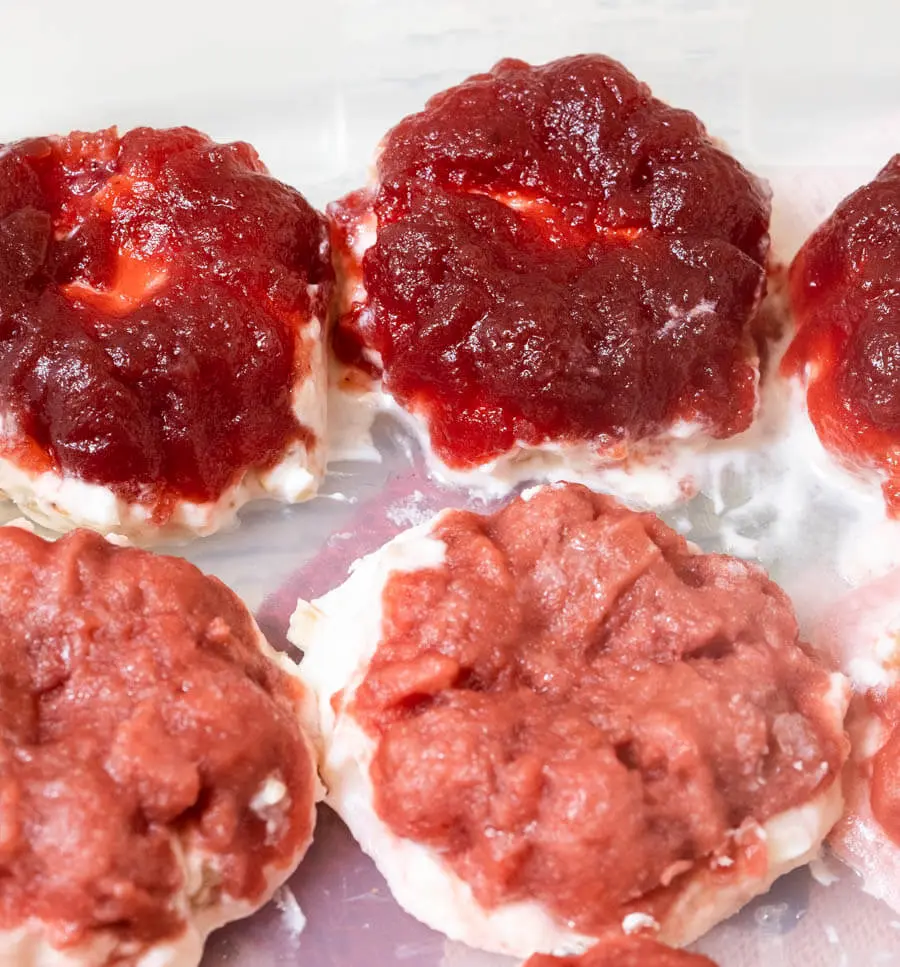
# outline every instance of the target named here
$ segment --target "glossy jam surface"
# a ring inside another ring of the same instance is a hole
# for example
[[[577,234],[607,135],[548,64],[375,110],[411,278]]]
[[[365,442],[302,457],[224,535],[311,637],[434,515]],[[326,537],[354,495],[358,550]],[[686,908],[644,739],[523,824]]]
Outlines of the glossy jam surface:
[[[523,967],[716,967],[715,963],[704,956],[671,948],[644,937],[617,937],[601,942],[583,954],[564,957],[538,954],[531,957]]]
[[[33,471],[50,469],[112,488],[121,497],[153,504],[162,518],[172,500],[213,501],[250,467],[267,467],[294,439],[312,443],[310,429],[298,423],[291,406],[292,386],[309,372],[309,349],[305,337],[313,315],[324,321],[331,274],[325,220],[296,192],[269,176],[253,149],[245,144],[216,145],[197,131],[136,129],[121,137],[114,130],[26,141],[0,148],[0,405],[4,427],[3,454]]]
[[[714,890],[766,872],[767,859],[758,824],[821,793],[839,774],[846,751],[842,733],[824,699],[831,679],[798,641],[797,623],[787,597],[758,568],[726,556],[692,554],[685,541],[653,515],[633,513],[609,498],[572,486],[545,489],[488,517],[457,510],[441,518],[433,534],[446,544],[446,563],[439,568],[392,574],[383,594],[383,637],[350,709],[377,743],[371,770],[377,812],[394,833],[432,847],[469,884],[484,907],[517,900],[536,900],[578,931],[598,935],[637,910],[661,918],[685,887]]]
[[[366,297],[346,312],[337,331],[341,356],[354,363],[380,354],[386,388],[406,408],[426,419],[435,452],[447,464],[464,469],[484,462],[520,444],[589,442],[603,452],[661,433],[681,421],[699,423],[711,436],[727,437],[750,424],[755,401],[756,357],[752,323],[764,282],[769,206],[767,192],[736,161],[714,145],[696,116],[658,102],[622,65],[598,55],[568,58],[537,68],[510,59],[431,99],[423,112],[406,118],[387,135],[378,163],[378,188],[373,200],[378,239],[361,261]],[[359,193],[332,208],[338,248],[348,238],[347,221],[359,207]]]
[[[890,515],[900,517],[900,155],[894,157],[872,182],[851,194],[807,241],[794,260],[790,272],[790,296],[798,332],[782,365],[786,374],[806,377],[808,413],[823,444],[853,469],[874,468],[883,475],[883,491]]]
[[[111,930],[117,941],[147,945],[182,932],[184,912],[172,900],[184,885],[181,852],[207,854],[218,871],[203,887],[200,903],[215,903],[224,895],[255,903],[266,892],[266,867],[286,865],[310,839],[315,769],[297,721],[298,684],[260,653],[256,630],[246,609],[224,585],[181,560],[111,546],[98,536],[78,530],[52,544],[10,526],[0,530],[0,736],[0,929],[13,929],[32,917],[45,923],[52,944],[62,947],[91,941],[94,931]],[[274,776],[285,788],[281,800],[261,808],[253,803],[267,779]]]

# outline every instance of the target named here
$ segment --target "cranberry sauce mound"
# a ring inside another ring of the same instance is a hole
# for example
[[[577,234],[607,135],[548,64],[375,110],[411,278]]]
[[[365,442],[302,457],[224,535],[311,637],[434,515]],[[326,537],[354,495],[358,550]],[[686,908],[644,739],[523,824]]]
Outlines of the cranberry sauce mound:
[[[847,197],[805,243],[790,268],[790,299],[798,330],[781,367],[786,375],[802,377],[806,384],[808,414],[823,445],[850,468],[875,470],[881,478],[885,500],[890,516],[900,516],[900,303],[900,155],[895,156],[873,181]]]
[[[715,963],[704,956],[673,949],[647,938],[635,937],[612,938],[595,946],[581,956],[557,957],[539,954],[530,958],[523,967],[716,967]]]
[[[430,99],[424,111],[407,117],[386,135],[377,162],[377,185],[331,206],[333,246],[344,277],[344,312],[334,335],[339,356],[383,377],[383,387],[400,405],[425,421],[435,455],[453,470],[472,469],[518,448],[585,444],[602,459],[615,460],[632,444],[686,428],[720,439],[744,430],[753,420],[759,369],[753,322],[765,283],[770,206],[767,189],[713,142],[696,116],[663,103],[620,64],[601,55],[584,55],[535,67],[510,59]]]
[[[444,511],[426,530],[407,532],[360,566],[343,588],[298,609],[292,634],[307,651],[300,673],[318,695],[323,775],[332,801],[415,914],[447,930],[443,913],[427,908],[428,884],[392,880],[390,853],[414,844],[420,852],[408,869],[424,871],[423,852],[457,884],[450,904],[468,892],[481,933],[454,922],[463,939],[522,955],[560,949],[618,928],[658,928],[661,941],[686,944],[770,885],[774,878],[809,859],[840,814],[847,683],[824,668],[799,639],[796,619],[786,595],[756,566],[727,556],[700,554],[653,514],[640,514],[575,484],[540,489],[487,517],[465,511]],[[527,903],[520,922],[546,914],[556,926],[528,947],[527,933],[491,917]],[[365,777],[381,837],[360,810],[360,779],[350,779],[353,767]],[[340,682],[334,668],[352,669]]]
[[[301,403],[300,388],[323,381],[322,344],[332,283],[326,222],[298,193],[269,176],[252,147],[243,143],[219,145],[192,129],[154,130],[141,127],[121,137],[113,130],[23,141],[0,148],[0,459],[30,479],[47,472],[108,488],[123,502],[142,505],[154,525],[165,525],[180,502],[210,505],[249,479],[272,470],[289,453],[315,477],[319,472],[320,406]]]
[[[110,545],[94,533],[78,530],[52,544],[15,527],[0,528],[0,844],[0,961],[20,964],[187,965],[199,962],[207,932],[260,906],[295,867],[311,840],[317,784],[312,750],[296,719],[303,686],[278,664],[243,605],[224,585],[181,560]]]

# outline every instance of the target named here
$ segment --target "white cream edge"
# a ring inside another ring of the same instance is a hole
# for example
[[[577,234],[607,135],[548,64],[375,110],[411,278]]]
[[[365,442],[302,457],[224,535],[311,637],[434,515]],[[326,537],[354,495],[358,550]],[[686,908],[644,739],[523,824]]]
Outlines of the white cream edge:
[[[308,689],[304,723],[318,748],[321,774],[327,788],[325,801],[340,814],[365,852],[372,857],[399,904],[413,916],[454,940],[492,952],[526,957],[538,950],[560,954],[582,952],[596,939],[573,931],[557,921],[536,901],[513,902],[488,911],[477,902],[470,888],[432,850],[396,836],[375,814],[369,769],[375,745],[349,715],[335,715],[330,697],[343,689],[341,703],[344,707],[363,679],[381,636],[381,593],[391,574],[437,566],[443,561],[445,546],[430,534],[438,518],[404,532],[376,552],[356,562],[346,583],[311,604],[301,600],[292,618],[288,638],[305,652],[299,674]],[[842,812],[843,801],[839,782],[831,782],[825,791],[808,803],[775,816],[761,828],[769,849],[766,875],[706,891],[701,885],[684,893],[664,923],[658,924],[660,939],[677,946],[687,945],[756,896],[766,891],[775,879],[818,856],[821,843]],[[842,722],[847,702],[846,680],[836,674],[827,700]],[[633,916],[622,924],[627,930],[636,922]]]

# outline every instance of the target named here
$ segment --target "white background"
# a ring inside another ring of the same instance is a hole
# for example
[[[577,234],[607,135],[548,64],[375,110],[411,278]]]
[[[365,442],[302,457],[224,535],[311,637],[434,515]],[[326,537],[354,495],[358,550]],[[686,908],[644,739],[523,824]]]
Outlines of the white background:
[[[577,51],[598,50],[617,56],[665,98],[694,110],[748,161],[785,164],[851,164],[886,158],[900,148],[900,5],[894,0],[487,0],[432,2],[428,0],[251,0],[202,3],[178,0],[144,2],[4,0],[0,3],[0,140],[114,124],[192,124],[219,139],[241,138],[255,143],[275,174],[301,187],[317,204],[361,179],[369,152],[387,125],[421,104],[427,95],[506,55],[541,61]]]

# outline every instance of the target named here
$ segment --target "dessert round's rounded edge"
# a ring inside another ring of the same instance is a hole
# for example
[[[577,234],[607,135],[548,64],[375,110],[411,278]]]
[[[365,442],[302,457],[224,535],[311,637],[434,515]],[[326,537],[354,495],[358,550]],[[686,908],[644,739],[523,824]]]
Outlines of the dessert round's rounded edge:
[[[288,640],[303,653],[297,673],[305,688],[303,711],[305,730],[318,747],[320,765],[322,769],[323,740],[334,732],[335,716],[330,697],[348,686],[355,687],[360,683],[380,638],[381,614],[379,605],[372,606],[370,598],[373,588],[383,588],[393,573],[438,566],[444,561],[445,545],[429,533],[442,513],[432,519],[400,533],[380,548],[354,562],[346,580],[331,592],[311,602],[299,600],[290,620]],[[341,623],[348,633],[337,636],[334,648],[327,639],[336,623]],[[354,638],[365,641],[364,650],[358,651]]]
[[[338,812],[364,851],[373,858],[399,904],[418,919],[455,940],[496,953],[525,957],[537,951],[562,955],[583,953],[595,943],[597,937],[573,931],[537,901],[506,902],[488,910],[477,901],[470,886],[447,865],[434,850],[395,834],[373,809],[374,791],[369,771],[377,744],[346,711],[377,648],[381,633],[381,596],[391,574],[440,567],[447,547],[430,532],[449,511],[444,511],[434,519],[400,534],[378,551],[359,560],[345,583],[313,602],[300,601],[291,622],[290,640],[305,653],[299,670],[312,698],[304,708],[308,730],[314,735],[328,804]],[[840,778],[835,777],[811,800],[774,816],[748,832],[765,852],[765,868],[744,871],[729,882],[722,869],[697,869],[663,921],[638,912],[624,917],[621,930],[653,936],[671,946],[686,946],[770,888],[775,879],[813,860],[842,813],[844,803]],[[849,700],[848,682],[840,673],[831,673],[824,701],[832,729],[841,734]],[[536,487],[522,494],[525,501],[545,488]]]

